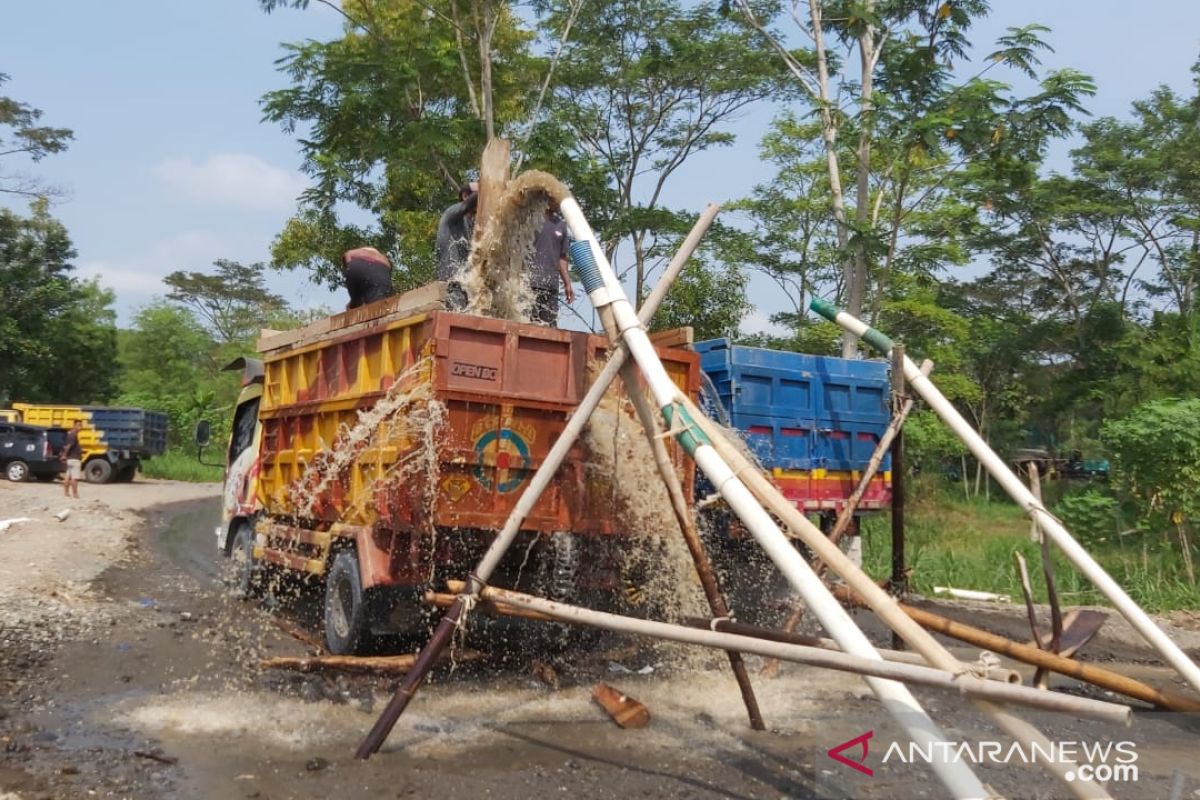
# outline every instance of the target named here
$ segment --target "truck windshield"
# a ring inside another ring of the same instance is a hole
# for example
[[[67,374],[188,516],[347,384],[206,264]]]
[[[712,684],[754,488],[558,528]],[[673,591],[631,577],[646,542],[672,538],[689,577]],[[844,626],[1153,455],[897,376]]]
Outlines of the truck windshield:
[[[255,398],[241,405],[236,412],[234,421],[229,454],[229,462],[232,463],[252,442],[257,420],[260,398]]]

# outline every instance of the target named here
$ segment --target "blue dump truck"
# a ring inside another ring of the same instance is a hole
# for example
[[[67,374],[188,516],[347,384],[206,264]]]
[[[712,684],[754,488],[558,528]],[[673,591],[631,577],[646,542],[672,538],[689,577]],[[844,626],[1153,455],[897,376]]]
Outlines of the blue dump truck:
[[[726,338],[694,343],[704,375],[704,402],[720,421],[740,431],[755,455],[785,496],[801,510],[832,518],[843,508],[891,419],[889,365],[884,361],[851,360],[733,345]],[[858,507],[864,511],[891,507],[891,456],[886,456]]]

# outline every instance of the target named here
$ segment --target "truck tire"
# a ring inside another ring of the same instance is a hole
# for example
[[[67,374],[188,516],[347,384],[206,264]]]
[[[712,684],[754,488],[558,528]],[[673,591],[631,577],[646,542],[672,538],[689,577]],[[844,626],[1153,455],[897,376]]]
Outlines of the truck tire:
[[[83,472],[84,477],[89,483],[102,484],[108,483],[113,479],[114,471],[112,464],[106,459],[102,457],[98,457],[90,460],[84,465]]]
[[[331,653],[339,655],[349,655],[358,652],[364,643],[368,625],[368,616],[356,553],[345,549],[336,553],[326,578],[324,610],[324,624],[326,643]]]
[[[28,480],[30,475],[30,470],[28,466],[24,461],[19,460],[15,460],[8,463],[5,469],[6,478],[13,482],[24,482]]]
[[[235,596],[244,599],[254,598],[261,593],[260,567],[253,559],[254,532],[251,524],[243,521],[237,524],[230,545],[229,555],[232,568],[232,583]]]
[[[134,481],[138,469],[138,465],[135,461],[134,463],[123,465],[116,475],[116,481],[128,483]]]

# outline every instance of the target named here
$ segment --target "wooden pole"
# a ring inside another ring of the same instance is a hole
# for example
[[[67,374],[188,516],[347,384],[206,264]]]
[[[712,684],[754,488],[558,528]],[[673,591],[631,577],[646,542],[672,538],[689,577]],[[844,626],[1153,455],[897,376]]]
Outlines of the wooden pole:
[[[378,751],[432,667],[436,658],[449,643],[468,605],[472,604],[511,545],[526,517],[548,485],[629,355],[629,348],[623,343],[610,353],[608,361],[526,487],[501,531],[497,535],[472,573],[469,585],[447,610],[412,668],[397,687],[393,697],[357,749],[356,758],[366,759]],[[719,206],[709,203],[638,313],[645,321],[653,317],[671,285],[680,273],[719,211]]]
[[[905,489],[904,436],[903,427],[899,427],[891,447],[892,461],[891,553],[891,577],[889,589],[895,595],[902,597],[907,595],[907,583],[905,553]],[[907,397],[903,366],[904,343],[897,343],[894,349],[891,370],[893,407],[898,415]],[[892,635],[893,649],[903,648],[903,639],[893,630]]]
[[[958,674],[930,667],[856,656],[841,651],[803,646],[655,621],[639,619],[582,608],[493,587],[485,587],[480,594],[484,598],[547,614],[563,621],[623,633],[646,636],[689,644],[774,657],[818,667],[926,686],[954,690],[970,696],[1006,703],[1014,703],[1049,711],[1055,711],[1127,726],[1131,718],[1131,708],[1118,704],[1056,693],[1043,692],[1023,686],[983,679],[970,674]]]
[[[622,381],[636,412],[653,453],[658,472],[666,487],[677,524],[690,554],[711,612],[717,618],[730,616],[730,611],[697,531],[680,482],[666,445],[655,413],[646,399],[639,384],[637,366],[627,361],[621,368]],[[742,655],[733,650],[726,652],[753,730],[766,729]],[[600,318],[611,340],[617,340],[617,330],[610,310],[604,307],[600,312]]]
[[[956,622],[926,610],[899,603],[899,608],[913,620],[929,630],[1025,663],[1052,671],[1171,711],[1192,712],[1200,711],[1200,700],[1156,689],[1142,682],[1097,666],[1081,662],[1019,643],[966,624]],[[835,594],[842,600],[866,608],[866,602],[858,593],[847,587],[834,587]]]

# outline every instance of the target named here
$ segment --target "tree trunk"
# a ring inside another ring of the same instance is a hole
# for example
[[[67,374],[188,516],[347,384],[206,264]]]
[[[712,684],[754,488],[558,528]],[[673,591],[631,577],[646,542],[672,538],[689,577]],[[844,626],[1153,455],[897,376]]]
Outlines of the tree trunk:
[[[849,240],[849,235],[843,190],[837,156],[837,125],[831,110],[832,106],[829,89],[829,76],[827,56],[823,35],[823,27],[820,0],[809,0],[810,13],[817,64],[817,99],[820,115],[822,134],[826,155],[828,175],[830,184],[831,205],[836,225],[838,245],[844,252]],[[852,258],[846,256],[843,266],[843,288],[849,293],[854,282],[855,264]],[[850,358],[857,352],[857,338],[848,333],[843,335],[842,357]]]
[[[481,70],[480,78],[483,118],[487,140],[491,141],[495,136],[491,47],[491,42],[497,20],[497,14],[492,0],[481,0],[476,10],[477,28]]]
[[[853,259],[847,259],[847,273],[844,280],[847,293],[846,311],[853,316],[861,319],[868,274],[868,262],[865,243],[861,237],[870,219],[870,158],[872,135],[873,70],[875,62],[875,29],[868,24],[859,38],[861,77],[860,114],[860,132],[856,158],[856,219],[860,241],[854,250]],[[857,352],[858,337],[848,332],[843,334],[842,358],[852,358]],[[868,0],[866,7],[868,12],[872,12],[874,3]]]

